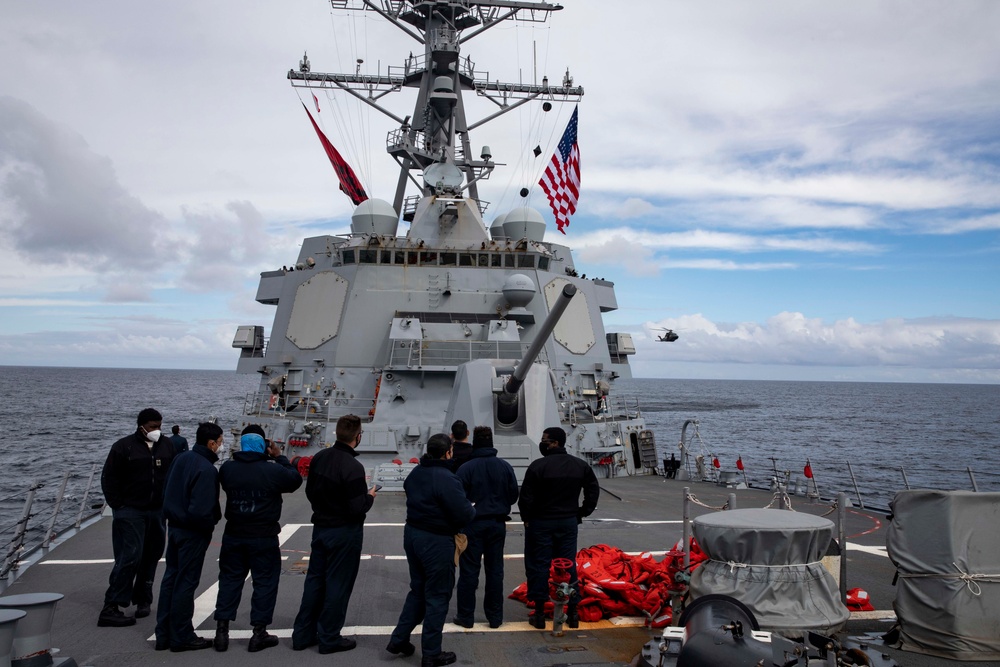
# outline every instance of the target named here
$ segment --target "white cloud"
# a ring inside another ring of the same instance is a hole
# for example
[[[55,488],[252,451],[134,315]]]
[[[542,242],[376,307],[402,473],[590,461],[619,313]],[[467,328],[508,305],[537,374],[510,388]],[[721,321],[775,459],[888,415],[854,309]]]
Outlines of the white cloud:
[[[697,229],[683,232],[661,232],[647,231],[625,227],[584,233],[574,238],[574,247],[581,253],[586,253],[592,248],[605,246],[610,243],[627,243],[633,246],[659,250],[680,249],[698,249],[725,250],[734,252],[793,251],[816,253],[849,253],[872,254],[880,251],[880,247],[864,242],[844,241],[822,236],[757,236]]]

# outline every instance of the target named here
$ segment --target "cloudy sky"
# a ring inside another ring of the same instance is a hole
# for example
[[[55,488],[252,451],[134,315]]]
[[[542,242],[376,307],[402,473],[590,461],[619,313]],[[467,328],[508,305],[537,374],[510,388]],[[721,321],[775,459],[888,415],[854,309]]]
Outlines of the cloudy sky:
[[[1000,2],[963,0],[634,2],[567,1],[547,24],[504,24],[467,44],[464,51],[490,79],[560,81],[567,71],[586,91],[579,110],[584,193],[566,237],[582,273],[615,281],[620,309],[607,315],[609,330],[631,331],[639,348],[637,376],[1000,383]],[[237,324],[270,324],[274,310],[253,301],[259,272],[294,262],[301,237],[345,231],[351,213],[299,102],[313,102],[284,77],[307,50],[314,71],[374,73],[402,63],[416,43],[374,18],[332,9],[321,0],[263,3],[179,0],[163,3],[0,0],[0,364],[232,369],[238,353],[230,347]],[[528,104],[472,137],[504,165],[481,190],[493,215],[514,206],[518,189],[535,183],[573,108],[562,104],[547,114]],[[320,92],[320,122],[375,196],[391,199],[396,175],[383,147],[389,122],[360,104]],[[412,94],[408,90],[387,101],[399,115],[411,114]],[[660,326],[680,332],[676,343],[655,342]],[[551,216],[536,186],[529,202]],[[487,100],[469,100],[473,112],[495,109]]]

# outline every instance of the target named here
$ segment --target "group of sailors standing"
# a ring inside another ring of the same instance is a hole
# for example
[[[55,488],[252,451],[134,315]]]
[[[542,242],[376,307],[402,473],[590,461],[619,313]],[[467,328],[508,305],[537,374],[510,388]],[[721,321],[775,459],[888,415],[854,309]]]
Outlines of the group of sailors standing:
[[[303,482],[298,470],[265,435],[259,424],[245,427],[233,457],[217,469],[218,451],[224,440],[223,428],[214,423],[199,424],[192,447],[162,435],[162,415],[151,407],[139,412],[136,431],[113,444],[102,471],[102,489],[113,514],[112,537],[114,564],[97,625],[104,627],[130,626],[151,613],[156,564],[166,548],[166,564],[157,605],[155,648],[177,652],[210,648],[225,652],[229,646],[229,623],[235,620],[247,574],[252,577],[250,652],[277,646],[279,639],[266,631],[273,619],[281,567],[279,538],[282,495],[296,491]],[[456,654],[442,650],[442,634],[459,566],[456,625],[473,628],[480,571],[485,568],[484,613],[491,629],[503,625],[503,551],[511,508],[516,502],[525,526],[525,565],[531,626],[544,629],[550,562],[555,558],[570,559],[572,593],[566,608],[568,627],[578,627],[576,561],[578,524],[596,509],[600,488],[590,465],[565,451],[566,431],[557,427],[545,429],[539,447],[542,456],[530,464],[519,489],[512,465],[497,456],[490,427],[476,426],[470,445],[468,425],[457,420],[450,436],[444,432],[429,437],[425,454],[404,481],[407,511],[403,539],[411,585],[386,651],[408,657],[416,651],[410,635],[421,622],[421,667],[437,667],[455,662]],[[317,647],[321,655],[355,649],[356,640],[341,635],[361,560],[365,517],[376,501],[378,486],[368,486],[365,468],[356,458],[363,431],[360,417],[346,414],[336,423],[336,442],[311,458],[305,491],[314,513],[309,565],[292,634],[293,651]],[[217,625],[214,640],[198,637],[193,628],[194,596],[215,525],[221,520],[220,488],[226,492],[225,525],[219,558],[219,587],[214,616]],[[134,617],[122,610],[135,604]]]

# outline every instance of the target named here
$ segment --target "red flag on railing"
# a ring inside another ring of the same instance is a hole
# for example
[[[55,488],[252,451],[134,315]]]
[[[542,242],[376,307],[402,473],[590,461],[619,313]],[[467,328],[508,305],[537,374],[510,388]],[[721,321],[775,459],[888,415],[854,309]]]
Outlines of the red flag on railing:
[[[744,465],[740,456],[737,460],[736,465],[737,469],[741,471],[745,470],[744,469]]]
[[[813,479],[813,472],[811,467],[811,463],[807,460],[807,463],[804,468],[803,473],[806,478]]]
[[[719,457],[714,457],[712,463],[712,464],[716,469],[721,468],[721,464],[719,459],[717,458]]]
[[[338,177],[340,184],[340,190],[348,196],[354,205],[358,205],[367,200],[368,196],[355,173],[337,150],[327,138],[316,123],[308,109],[303,102],[303,107],[309,117],[311,123]]]

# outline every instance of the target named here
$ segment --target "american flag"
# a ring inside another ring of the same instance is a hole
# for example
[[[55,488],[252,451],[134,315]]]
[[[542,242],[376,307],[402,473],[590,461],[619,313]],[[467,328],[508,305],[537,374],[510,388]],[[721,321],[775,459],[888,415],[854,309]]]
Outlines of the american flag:
[[[558,230],[565,235],[565,227],[569,225],[569,216],[575,212],[579,196],[580,182],[580,153],[577,139],[578,119],[578,106],[574,111],[549,165],[539,183],[546,194],[554,214]]]

